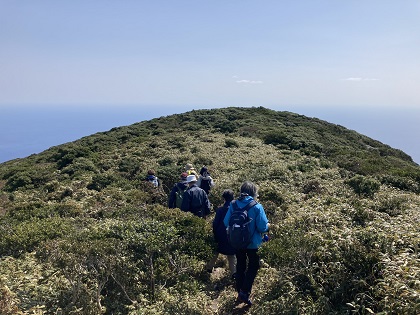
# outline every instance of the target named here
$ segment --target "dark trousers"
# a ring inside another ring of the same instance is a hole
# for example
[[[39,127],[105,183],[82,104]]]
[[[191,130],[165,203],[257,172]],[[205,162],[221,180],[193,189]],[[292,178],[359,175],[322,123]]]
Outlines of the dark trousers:
[[[257,254],[258,249],[246,249],[237,251],[236,256],[237,260],[236,273],[236,287],[237,291],[242,290],[243,292],[250,293],[255,278],[260,267],[260,259],[258,253]]]

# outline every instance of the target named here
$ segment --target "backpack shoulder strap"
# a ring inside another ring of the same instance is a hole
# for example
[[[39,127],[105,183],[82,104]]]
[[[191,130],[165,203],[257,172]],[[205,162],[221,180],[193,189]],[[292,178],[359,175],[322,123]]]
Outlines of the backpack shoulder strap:
[[[247,211],[257,204],[258,203],[254,200],[253,200],[249,203],[243,208],[239,208],[239,207],[236,202],[236,200],[234,200],[233,202],[232,200],[232,205],[234,209],[232,210],[237,211],[235,210]]]
[[[249,211],[252,207],[256,205],[258,203],[254,200],[253,200],[245,206],[243,210],[245,211]]]

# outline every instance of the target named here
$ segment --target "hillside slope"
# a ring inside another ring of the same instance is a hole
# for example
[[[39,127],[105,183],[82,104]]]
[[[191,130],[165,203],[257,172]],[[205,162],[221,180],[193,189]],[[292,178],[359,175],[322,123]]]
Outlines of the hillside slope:
[[[226,108],[210,110],[201,110],[158,118],[86,137],[76,141],[51,148],[37,155],[0,164],[0,292],[0,313],[16,314],[19,310],[26,314],[44,311],[48,314],[228,314],[245,311],[250,314],[306,314],[381,313],[415,314],[420,312],[419,251],[420,167],[405,153],[343,127],[300,115],[261,108]],[[256,303],[250,310],[234,310],[235,292],[223,268],[209,276],[203,266],[212,253],[211,217],[206,221],[179,211],[166,209],[167,194],[188,161],[198,167],[208,165],[216,184],[209,198],[215,208],[220,204],[222,190],[230,188],[236,192],[243,180],[252,180],[260,187],[259,198],[272,224],[271,239],[260,252],[264,262],[256,280],[253,296]],[[147,170],[153,168],[164,184],[161,190],[153,189],[143,181]]]

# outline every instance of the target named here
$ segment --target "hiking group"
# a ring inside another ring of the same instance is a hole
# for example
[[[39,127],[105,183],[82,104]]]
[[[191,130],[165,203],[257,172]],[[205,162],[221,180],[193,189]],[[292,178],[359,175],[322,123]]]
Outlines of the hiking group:
[[[234,193],[231,189],[224,190],[222,196],[224,204],[215,210],[215,215],[212,225],[214,238],[217,246],[213,256],[206,266],[207,271],[211,273],[220,254],[226,255],[231,278],[235,281],[238,302],[242,302],[249,306],[253,305],[250,296],[255,278],[260,267],[260,258],[258,254],[258,250],[262,243],[267,240],[266,234],[269,229],[269,223],[263,207],[257,200],[258,194],[257,186],[248,180],[241,185],[239,198],[235,199]],[[190,212],[197,216],[205,219],[211,213],[211,206],[208,196],[214,183],[207,168],[203,166],[198,175],[192,164],[187,164],[184,171],[180,176],[179,182],[174,185],[169,195],[168,208],[178,208],[186,212]],[[160,185],[157,177],[156,182]]]

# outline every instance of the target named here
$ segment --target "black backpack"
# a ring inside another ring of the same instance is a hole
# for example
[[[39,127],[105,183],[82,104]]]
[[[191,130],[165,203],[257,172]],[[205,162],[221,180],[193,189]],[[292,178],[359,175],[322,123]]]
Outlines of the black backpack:
[[[239,208],[235,201],[232,202],[233,210],[231,216],[229,220],[229,224],[227,230],[229,244],[236,250],[242,249],[246,249],[250,243],[253,235],[250,232],[249,224],[253,220],[248,217],[248,211],[258,203],[254,199],[250,203],[243,208]]]
[[[200,188],[202,189],[208,194],[209,190],[210,192],[211,184],[211,180],[210,176],[202,176],[201,179]]]

